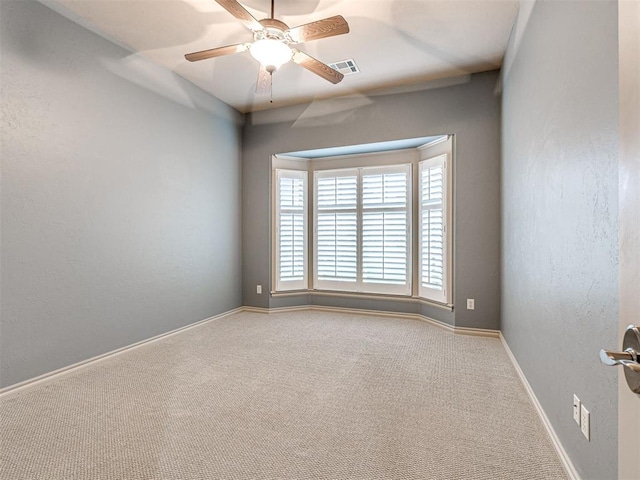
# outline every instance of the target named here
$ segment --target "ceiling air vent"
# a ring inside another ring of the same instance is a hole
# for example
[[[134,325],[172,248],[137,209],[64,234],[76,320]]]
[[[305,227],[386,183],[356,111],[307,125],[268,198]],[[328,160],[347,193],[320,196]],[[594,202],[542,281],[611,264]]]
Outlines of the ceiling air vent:
[[[346,76],[346,75],[350,75],[355,74],[360,72],[360,71],[352,58],[347,60],[344,60],[329,64],[330,67]]]

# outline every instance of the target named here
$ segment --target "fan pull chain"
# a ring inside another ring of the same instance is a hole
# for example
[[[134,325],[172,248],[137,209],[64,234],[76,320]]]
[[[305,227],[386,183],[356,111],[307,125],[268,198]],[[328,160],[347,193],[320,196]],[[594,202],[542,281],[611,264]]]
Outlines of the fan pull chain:
[[[271,72],[270,75],[270,103],[273,103],[273,72]]]

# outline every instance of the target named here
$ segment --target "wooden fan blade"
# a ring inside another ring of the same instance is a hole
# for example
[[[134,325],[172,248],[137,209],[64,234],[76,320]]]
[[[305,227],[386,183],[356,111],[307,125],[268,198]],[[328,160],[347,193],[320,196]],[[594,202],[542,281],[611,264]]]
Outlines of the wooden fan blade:
[[[270,94],[272,85],[272,77],[270,73],[266,70],[264,66],[260,65],[260,68],[256,85],[256,94]]]
[[[338,15],[289,29],[288,32],[293,42],[297,43],[329,37],[349,33],[349,26],[345,19],[342,16]]]
[[[216,57],[226,55],[237,53],[244,51],[248,49],[250,44],[243,43],[245,44],[239,44],[216,48],[192,53],[186,54],[185,57],[188,61],[193,62]]]
[[[214,0],[248,28],[253,31],[258,31],[263,30],[263,26],[239,3],[235,0]]]
[[[300,65],[304,68],[312,72],[334,84],[338,83],[343,79],[344,75],[325,64],[303,52],[296,51],[292,59],[296,63]]]

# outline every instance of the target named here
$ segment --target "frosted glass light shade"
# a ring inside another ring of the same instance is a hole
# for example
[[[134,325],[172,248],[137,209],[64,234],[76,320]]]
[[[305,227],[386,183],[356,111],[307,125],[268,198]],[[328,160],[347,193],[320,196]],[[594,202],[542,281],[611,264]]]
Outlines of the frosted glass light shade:
[[[287,45],[280,41],[272,39],[263,39],[257,41],[251,45],[250,50],[251,55],[262,64],[265,68],[270,66],[276,69],[291,60],[293,54],[291,50]]]

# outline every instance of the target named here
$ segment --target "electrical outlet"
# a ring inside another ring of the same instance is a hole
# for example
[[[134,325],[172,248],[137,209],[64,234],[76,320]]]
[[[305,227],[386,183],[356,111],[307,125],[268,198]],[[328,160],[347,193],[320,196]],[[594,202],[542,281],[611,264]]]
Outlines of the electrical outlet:
[[[474,310],[475,308],[475,300],[473,299],[467,299],[467,309],[470,310]]]
[[[256,293],[258,294],[262,294],[262,285],[257,285],[256,288]]]
[[[574,420],[577,424],[579,427],[581,424],[581,402],[578,397],[574,394],[573,397],[573,418]]]
[[[581,430],[585,438],[590,442],[590,414],[588,410],[581,404]]]

